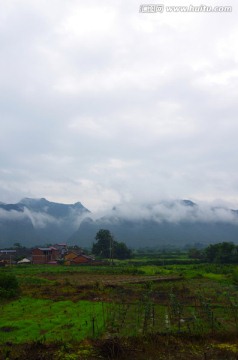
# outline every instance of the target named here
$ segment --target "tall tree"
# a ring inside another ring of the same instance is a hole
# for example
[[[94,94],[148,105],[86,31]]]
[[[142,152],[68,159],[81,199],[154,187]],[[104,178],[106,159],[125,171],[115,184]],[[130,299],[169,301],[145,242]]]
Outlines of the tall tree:
[[[122,259],[131,258],[132,254],[130,248],[129,250],[124,242],[118,242],[114,240],[113,236],[109,230],[104,229],[100,229],[97,233],[95,239],[96,239],[96,243],[94,243],[92,249],[92,253],[103,258],[109,258],[112,262],[113,258]]]
[[[112,235],[109,230],[104,229],[100,229],[97,233],[95,238],[97,242],[93,244],[92,251],[93,254],[98,255],[103,258],[111,258],[114,240]]]

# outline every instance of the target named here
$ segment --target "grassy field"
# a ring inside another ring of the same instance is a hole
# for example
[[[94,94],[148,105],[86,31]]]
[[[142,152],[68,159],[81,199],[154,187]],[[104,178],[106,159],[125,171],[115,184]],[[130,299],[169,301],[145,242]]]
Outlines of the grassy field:
[[[238,359],[237,343],[238,337],[238,292],[237,279],[238,267],[234,265],[185,264],[179,265],[148,265],[148,258],[142,264],[140,259],[140,266],[133,262],[118,262],[113,266],[81,266],[77,267],[57,266],[17,266],[0,270],[7,273],[13,274],[17,277],[20,287],[19,298],[1,301],[0,336],[0,359],[72,359],[108,359],[112,358],[125,359],[186,359],[190,358],[203,360],[212,359]]]
[[[51,300],[28,298],[24,297],[16,301],[11,302],[2,307],[1,316],[1,343],[9,342],[14,343],[24,343],[30,341],[42,341],[51,342],[59,340],[66,341],[78,341],[88,337],[93,337],[100,336],[105,326],[106,317],[110,308],[109,304],[105,305],[99,302],[80,301],[75,303],[71,301],[59,301],[55,302]]]

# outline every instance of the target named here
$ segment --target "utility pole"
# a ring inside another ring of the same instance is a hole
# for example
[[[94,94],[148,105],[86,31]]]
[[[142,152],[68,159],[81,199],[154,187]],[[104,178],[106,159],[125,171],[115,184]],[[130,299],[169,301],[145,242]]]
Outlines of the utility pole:
[[[110,238],[110,246],[109,250],[110,260],[110,264],[112,267],[113,263],[113,239],[111,235]]]

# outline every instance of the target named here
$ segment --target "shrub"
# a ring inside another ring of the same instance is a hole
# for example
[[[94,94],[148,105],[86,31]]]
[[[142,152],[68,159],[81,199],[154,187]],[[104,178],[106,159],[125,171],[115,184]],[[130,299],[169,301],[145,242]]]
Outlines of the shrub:
[[[238,282],[238,269],[237,268],[235,269],[234,270],[232,274],[232,277],[233,281],[237,286]]]
[[[5,298],[10,299],[8,298],[16,297],[19,293],[19,285],[17,279],[14,275],[8,274],[4,272],[3,272],[1,273],[0,274],[0,299]]]

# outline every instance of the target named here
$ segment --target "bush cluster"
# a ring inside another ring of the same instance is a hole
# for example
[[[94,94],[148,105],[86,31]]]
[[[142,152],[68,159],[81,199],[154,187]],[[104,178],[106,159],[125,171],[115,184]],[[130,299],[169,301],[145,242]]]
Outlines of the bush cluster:
[[[17,279],[14,275],[3,272],[1,273],[0,274],[0,299],[8,299],[13,298],[19,295],[19,285]]]

